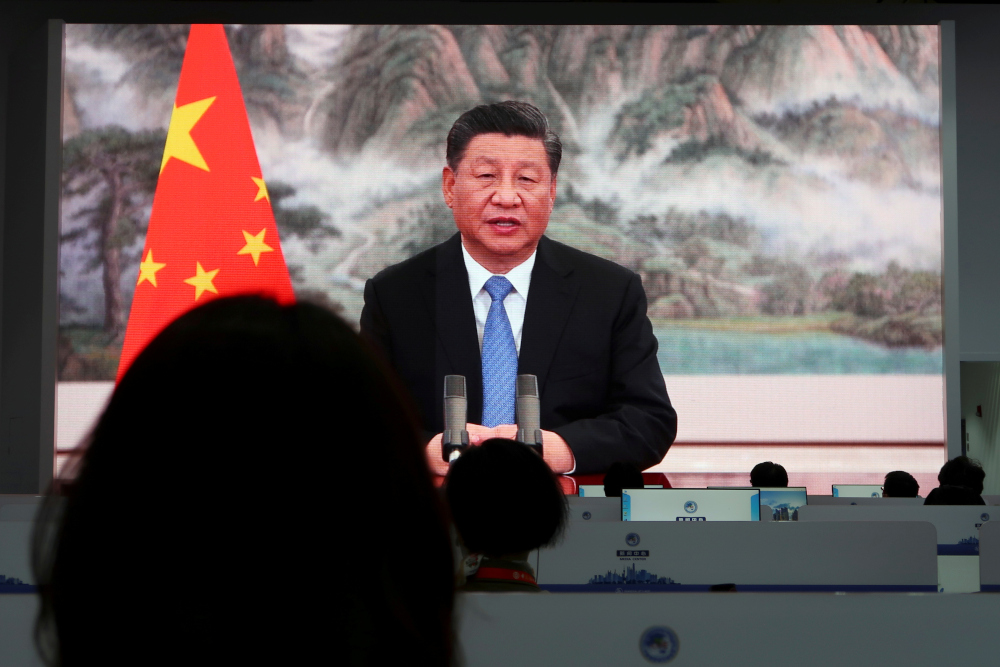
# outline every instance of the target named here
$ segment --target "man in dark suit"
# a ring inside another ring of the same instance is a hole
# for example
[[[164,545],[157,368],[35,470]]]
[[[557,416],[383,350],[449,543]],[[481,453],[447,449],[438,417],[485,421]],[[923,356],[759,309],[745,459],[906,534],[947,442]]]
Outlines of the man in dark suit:
[[[491,437],[514,438],[514,378],[518,373],[537,375],[540,389],[544,458],[556,473],[601,473],[618,460],[645,468],[660,462],[676,435],[676,414],[670,403],[656,356],[657,342],[646,314],[646,299],[638,275],[618,265],[543,237],[554,202],[561,146],[542,113],[526,102],[504,102],[477,107],[463,114],[449,131],[442,189],[459,231],[449,240],[383,271],[366,283],[361,333],[382,351],[413,395],[428,438],[427,458],[434,471],[445,475],[447,467],[440,454],[443,422],[443,377],[449,373],[467,377],[470,440],[474,445]]]

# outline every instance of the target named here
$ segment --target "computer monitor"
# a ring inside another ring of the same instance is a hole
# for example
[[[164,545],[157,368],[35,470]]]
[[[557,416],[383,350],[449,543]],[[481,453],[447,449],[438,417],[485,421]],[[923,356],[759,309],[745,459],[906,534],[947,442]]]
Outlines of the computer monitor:
[[[604,489],[604,485],[579,485],[578,495],[581,497],[586,497],[590,498],[595,497],[605,497]],[[664,485],[644,485],[644,488],[649,489],[662,489]]]
[[[594,497],[577,497],[569,496],[567,500],[568,508],[568,518],[570,522],[582,521],[597,522],[612,521],[621,522],[620,500],[616,498]]]
[[[807,487],[707,487],[712,490],[721,489],[743,489],[758,488],[761,494],[760,504],[771,508],[773,521],[798,521],[798,509],[807,504]]]
[[[877,498],[882,496],[882,485],[841,484],[832,484],[832,495],[835,497],[862,497],[866,498],[873,497]]]
[[[637,489],[623,490],[622,501],[622,521],[758,521],[760,517],[760,492],[755,489]]]

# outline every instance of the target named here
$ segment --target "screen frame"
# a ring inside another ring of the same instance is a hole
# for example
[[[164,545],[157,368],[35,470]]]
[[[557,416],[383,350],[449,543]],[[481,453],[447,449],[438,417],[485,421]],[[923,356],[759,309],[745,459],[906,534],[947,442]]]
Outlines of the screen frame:
[[[56,384],[55,370],[58,311],[58,258],[59,182],[61,167],[62,36],[65,22],[150,21],[184,22],[199,16],[185,7],[134,6],[124,13],[103,3],[58,9],[43,2],[35,7],[11,18],[9,64],[26,64],[43,52],[46,80],[42,84],[11,67],[4,87],[28,102],[23,110],[11,106],[3,128],[20,128],[19,122],[36,118],[24,134],[4,132],[5,156],[25,155],[23,168],[4,170],[5,212],[3,228],[4,286],[2,305],[2,405],[0,409],[0,431],[8,444],[0,459],[6,469],[0,477],[0,493],[41,493],[51,484],[55,469]],[[955,15],[974,22],[982,14],[975,8],[925,6],[887,7],[732,7],[727,23],[839,23],[938,24],[941,42],[942,229],[943,235],[945,397],[944,404],[947,457],[960,454],[959,335],[957,131]],[[436,3],[419,8],[403,3],[367,3],[361,7],[308,7],[267,2],[251,7],[222,7],[214,18],[227,22],[372,22],[390,6],[398,10],[400,22],[437,22],[494,23],[509,6],[504,3],[476,7]],[[617,8],[586,7],[577,18],[580,23],[662,23],[666,17],[660,7],[631,6],[624,17]],[[718,22],[717,11],[684,5],[671,8],[670,22]],[[21,219],[43,219],[41,245],[14,252],[12,243],[29,224]],[[532,10],[534,23],[565,21],[564,3],[541,3]],[[22,274],[34,303],[16,297],[13,277]],[[18,186],[31,182],[31,190],[45,189],[44,201],[23,202],[29,195]],[[41,109],[45,127],[44,138],[33,132]],[[44,183],[33,183],[40,164],[44,174]],[[64,18],[50,18],[58,10]],[[5,108],[12,97],[5,92]],[[25,218],[24,212],[39,214]]]

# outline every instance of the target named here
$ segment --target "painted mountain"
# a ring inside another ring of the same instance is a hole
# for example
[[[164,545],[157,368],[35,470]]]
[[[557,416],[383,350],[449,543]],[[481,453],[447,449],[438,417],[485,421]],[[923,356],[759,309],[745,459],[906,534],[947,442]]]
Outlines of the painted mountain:
[[[227,28],[262,165],[298,296],[327,304],[355,323],[361,311],[363,282],[379,270],[451,236],[455,227],[439,193],[445,134],[457,115],[474,105],[507,99],[529,100],[545,111],[566,148],[549,236],[628,266],[642,275],[666,373],[940,373],[942,340],[938,35],[936,26],[317,26],[245,25]],[[105,302],[129,303],[188,29],[182,25],[69,25],[67,31],[64,101],[64,185],[62,205],[60,379],[112,378],[128,312],[107,312]]]

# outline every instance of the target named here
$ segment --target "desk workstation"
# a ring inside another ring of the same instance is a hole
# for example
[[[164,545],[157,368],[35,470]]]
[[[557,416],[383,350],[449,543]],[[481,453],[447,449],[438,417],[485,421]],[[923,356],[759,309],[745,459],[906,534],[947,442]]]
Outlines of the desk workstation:
[[[457,603],[459,639],[474,665],[512,664],[518,660],[516,645],[484,652],[473,649],[503,627],[505,632],[533,618],[532,634],[546,630],[546,613],[562,613],[561,629],[567,618],[580,616],[580,628],[587,626],[587,610],[601,620],[604,636],[611,626],[632,634],[663,625],[680,637],[687,657],[698,655],[705,661],[727,660],[726,647],[711,644],[695,619],[737,617],[752,607],[760,618],[774,615],[796,624],[796,614],[837,616],[878,605],[882,615],[867,621],[868,636],[877,626],[887,639],[903,631],[899,619],[887,620],[888,609],[909,619],[915,605],[929,613],[965,613],[977,619],[1000,610],[1000,599],[935,595],[936,591],[959,590],[955,585],[939,585],[949,563],[938,556],[943,539],[959,544],[970,526],[982,523],[981,546],[986,555],[1000,555],[1000,522],[982,522],[982,507],[907,507],[881,501],[878,506],[807,506],[799,508],[799,521],[772,522],[766,509],[758,521],[622,521],[622,498],[567,497],[570,519],[560,542],[530,555],[539,585],[552,594],[544,596],[461,594]],[[8,496],[0,500],[0,565],[29,586],[0,595],[0,612],[8,655],[21,655],[24,660],[12,664],[37,665],[30,632],[37,607],[30,572],[30,538],[40,497]],[[996,558],[954,557],[983,568],[982,590],[1000,590],[1000,567]],[[572,642],[556,627],[545,644],[566,658],[589,645],[578,636]],[[587,594],[595,592],[668,592],[672,595],[629,597]],[[840,647],[829,654],[849,661],[854,649]],[[806,647],[793,642],[781,647],[790,657]],[[740,592],[737,596],[718,596],[708,593],[713,587]],[[587,649],[590,662],[594,651],[611,650],[616,641]],[[748,641],[762,642],[759,628]],[[948,597],[965,602],[941,602]],[[626,654],[619,664],[630,664]]]

